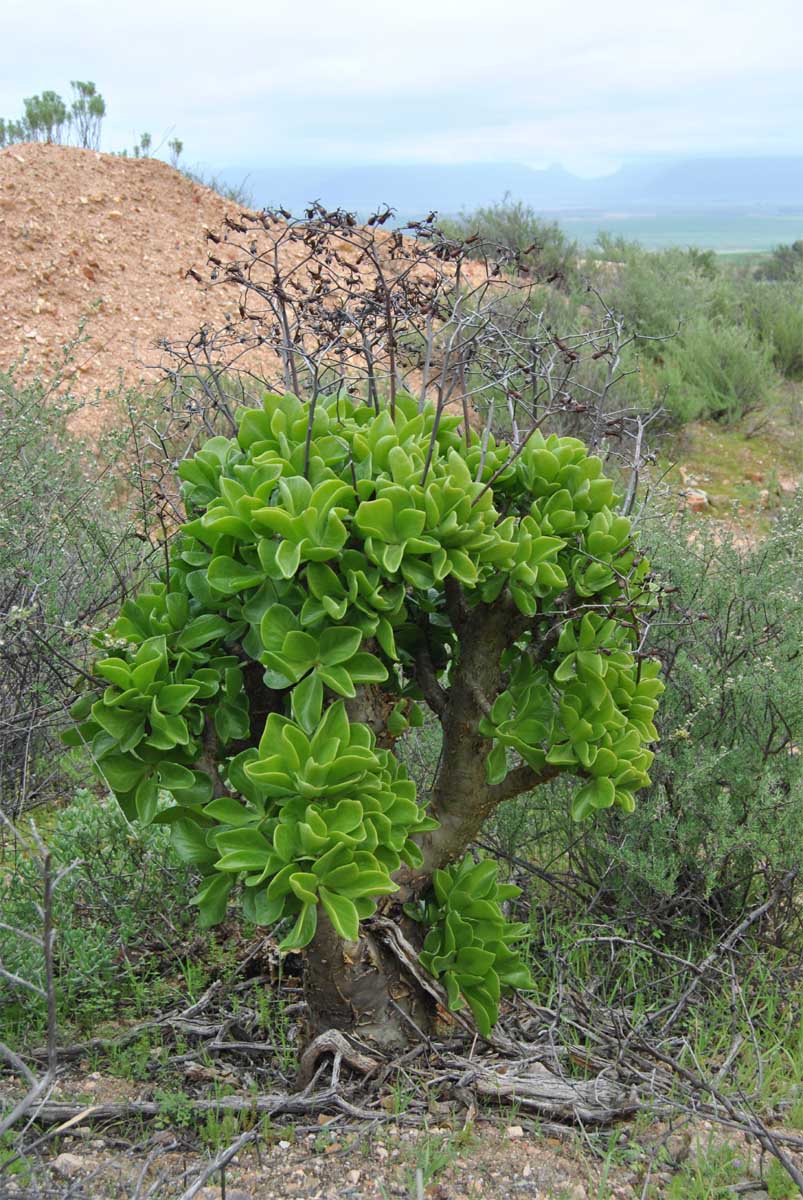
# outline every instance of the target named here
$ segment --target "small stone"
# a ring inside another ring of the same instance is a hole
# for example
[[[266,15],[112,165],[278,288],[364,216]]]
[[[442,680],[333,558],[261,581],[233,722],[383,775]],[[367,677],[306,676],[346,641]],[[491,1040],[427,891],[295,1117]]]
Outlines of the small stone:
[[[81,1172],[85,1166],[85,1162],[80,1156],[68,1153],[60,1153],[54,1161],[53,1166],[54,1170],[60,1175],[65,1178],[72,1178]]]
[[[691,1137],[689,1133],[671,1135],[666,1139],[666,1150],[674,1164],[681,1164],[689,1157],[691,1142]]]
[[[278,1143],[278,1148],[282,1150],[288,1150],[290,1147],[290,1142],[286,1140],[280,1140]]]
[[[706,492],[701,489],[695,489],[689,488],[686,493],[686,505],[689,510],[693,512],[701,512],[710,506],[710,501]]]
[[[348,1179],[351,1184],[356,1185],[360,1180],[360,1171],[355,1169],[348,1172]]]
[[[532,1173],[532,1166],[528,1163],[523,1167],[522,1172],[522,1178],[529,1178]]]
[[[388,1158],[388,1151],[385,1146],[381,1145],[376,1145],[374,1152],[376,1157],[381,1160],[384,1160]]]
[[[524,1129],[519,1125],[512,1125],[506,1128],[506,1136],[511,1139],[518,1139],[524,1137]]]

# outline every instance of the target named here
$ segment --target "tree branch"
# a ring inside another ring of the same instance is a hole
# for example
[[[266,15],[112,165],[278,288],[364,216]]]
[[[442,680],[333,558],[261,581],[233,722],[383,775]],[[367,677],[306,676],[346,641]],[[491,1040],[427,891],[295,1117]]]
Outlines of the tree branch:
[[[502,782],[489,788],[490,801],[495,806],[507,799],[511,799],[521,794],[532,790],[556,777],[563,769],[556,766],[546,766],[540,772],[525,763],[512,769]]]
[[[446,714],[449,701],[448,691],[442,687],[438,680],[427,643],[424,629],[415,654],[416,679],[422,691],[427,704],[442,722]]]

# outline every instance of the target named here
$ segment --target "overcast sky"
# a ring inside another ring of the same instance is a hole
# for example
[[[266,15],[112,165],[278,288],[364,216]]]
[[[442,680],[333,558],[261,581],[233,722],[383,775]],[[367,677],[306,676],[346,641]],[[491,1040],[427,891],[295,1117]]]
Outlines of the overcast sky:
[[[102,149],[129,148],[144,129],[158,142],[176,135],[184,142],[186,159],[217,167],[325,163],[515,161],[541,167],[557,161],[584,174],[604,173],[637,156],[793,154],[803,153],[803,3],[799,0],[438,0],[380,0],[375,6],[351,0],[198,0],[37,0],[0,0],[0,116],[18,116],[25,97],[50,87],[67,97],[70,78],[93,79],[108,102]]]

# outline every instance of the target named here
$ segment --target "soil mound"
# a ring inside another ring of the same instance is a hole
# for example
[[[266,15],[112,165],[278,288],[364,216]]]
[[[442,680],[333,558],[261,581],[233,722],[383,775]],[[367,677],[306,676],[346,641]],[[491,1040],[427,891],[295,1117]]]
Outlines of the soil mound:
[[[47,370],[63,360],[63,345],[75,338],[84,321],[84,334],[69,368],[72,390],[88,398],[100,393],[101,402],[83,415],[82,430],[88,434],[105,424],[102,394],[106,389],[158,379],[159,339],[179,340],[193,335],[203,324],[222,325],[236,298],[234,290],[203,287],[186,272],[191,268],[207,272],[207,230],[218,230],[226,214],[237,216],[236,206],[157,159],[131,159],[65,146],[23,143],[0,151],[0,368],[7,369],[24,356],[22,371]],[[223,261],[237,253],[223,245],[216,250]]]

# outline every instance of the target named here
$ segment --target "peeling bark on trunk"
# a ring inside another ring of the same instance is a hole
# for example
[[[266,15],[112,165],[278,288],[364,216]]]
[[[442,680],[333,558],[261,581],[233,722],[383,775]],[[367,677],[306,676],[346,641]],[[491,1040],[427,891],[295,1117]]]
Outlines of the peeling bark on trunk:
[[[358,942],[346,943],[336,934],[325,912],[319,908],[316,935],[306,954],[305,994],[310,1010],[310,1036],[314,1037],[331,1029],[343,1030],[386,1051],[391,1051],[408,1046],[430,1032],[435,1012],[434,1002],[401,967],[399,962],[370,928],[364,930]]]

